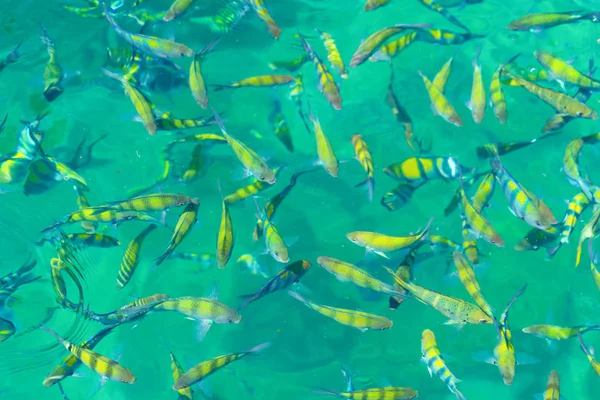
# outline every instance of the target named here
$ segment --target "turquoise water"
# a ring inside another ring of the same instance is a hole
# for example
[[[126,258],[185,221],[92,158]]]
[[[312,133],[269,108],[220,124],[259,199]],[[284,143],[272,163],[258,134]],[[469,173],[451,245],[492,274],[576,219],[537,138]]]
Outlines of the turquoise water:
[[[346,81],[330,68],[341,89],[342,109],[336,112],[317,89],[315,67],[308,61],[300,70],[304,78],[303,113],[317,115],[341,166],[338,179],[320,169],[300,177],[273,220],[289,248],[291,261],[304,259],[313,263],[296,290],[317,303],[385,316],[395,323],[389,330],[363,332],[338,323],[307,308],[280,290],[242,309],[240,324],[214,324],[203,341],[196,340],[195,323],[174,312],[151,312],[139,320],[116,327],[94,350],[129,368],[138,380],[132,385],[110,381],[100,388],[99,375],[84,366],[61,383],[69,399],[176,399],[166,342],[185,370],[208,358],[244,350],[267,341],[272,345],[258,356],[242,359],[206,378],[194,398],[229,399],[319,398],[314,389],[345,390],[342,365],[352,372],[356,389],[392,386],[413,387],[424,400],[456,398],[419,360],[421,331],[431,329],[451,371],[463,381],[458,386],[467,399],[528,399],[544,390],[549,372],[554,369],[561,375],[561,394],[570,399],[596,399],[600,384],[575,338],[554,343],[520,332],[523,327],[544,323],[566,326],[599,323],[598,290],[589,272],[586,248],[580,268],[574,266],[576,245],[582,228],[592,215],[591,206],[583,214],[569,243],[547,262],[544,251],[518,252],[513,249],[531,227],[511,214],[499,187],[483,212],[507,244],[501,249],[479,239],[480,265],[475,268],[484,295],[499,315],[516,291],[527,283],[526,293],[514,303],[509,320],[517,356],[529,362],[517,366],[514,384],[505,386],[496,367],[475,360],[492,352],[498,340],[494,325],[468,325],[459,330],[444,323],[448,318],[411,298],[395,311],[389,310],[387,297],[337,280],[315,262],[318,256],[330,256],[354,263],[388,284],[392,281],[381,265],[396,269],[407,251],[391,252],[389,261],[349,242],[345,235],[361,229],[400,236],[419,231],[433,217],[431,232],[462,242],[460,212],[444,217],[444,209],[459,186],[458,179],[429,181],[402,207],[392,213],[379,205],[380,198],[399,184],[382,172],[387,165],[418,155],[406,143],[403,129],[384,102],[390,75],[389,64],[367,62],[350,70]],[[167,144],[188,134],[221,133],[216,125],[148,135],[120,84],[102,74],[107,47],[130,50],[132,46],[116,35],[105,18],[86,18],[49,2],[24,1],[5,9],[0,17],[1,58],[22,41],[19,60],[0,72],[0,118],[9,115],[0,139],[1,154],[13,152],[24,124],[47,112],[40,124],[44,152],[62,162],[70,161],[83,138],[88,143],[107,135],[94,146],[90,164],[76,170],[86,181],[91,206],[127,199],[139,188],[153,186],[164,172],[160,154]],[[486,36],[452,47],[415,42],[393,60],[395,95],[412,119],[414,135],[432,146],[427,156],[453,156],[464,166],[486,171],[489,163],[478,159],[475,148],[486,143],[528,141],[541,136],[544,123],[555,111],[522,88],[503,86],[508,110],[508,124],[500,125],[488,106],[483,123],[476,125],[464,104],[470,97],[475,53],[481,47],[480,61],[486,91],[496,67],[520,52],[519,65],[540,68],[532,51],[545,50],[570,61],[583,72],[598,50],[599,26],[588,21],[560,26],[539,33],[507,31],[507,24],[526,13],[591,9],[599,4],[591,1],[487,1],[448,10],[474,33]],[[260,206],[285,187],[294,173],[311,168],[318,159],[313,133],[308,136],[285,84],[276,88],[244,88],[216,91],[209,85],[226,84],[253,76],[289,72],[269,70],[269,62],[299,58],[304,53],[294,33],[301,32],[329,68],[327,53],[313,27],[331,33],[347,67],[360,41],[377,30],[398,23],[420,23],[459,32],[459,28],[415,1],[394,0],[379,10],[364,12],[363,1],[299,1],[264,0],[283,34],[276,42],[251,8],[221,40],[201,64],[211,106],[222,115],[228,132],[274,164],[286,165],[273,186],[257,195]],[[0,343],[0,398],[63,398],[56,385],[48,389],[41,384],[48,372],[69,353],[52,336],[37,328],[42,321],[67,340],[77,344],[98,332],[103,326],[57,303],[49,265],[57,250],[49,243],[39,247],[40,231],[78,209],[72,181],[50,183],[43,178],[41,193],[24,194],[23,187],[31,169],[10,185],[3,185],[0,200],[0,276],[16,271],[30,257],[38,261],[33,274],[42,278],[21,286],[3,307],[0,316],[14,324],[17,333]],[[139,221],[99,225],[97,232],[117,237],[121,244],[113,248],[79,247],[74,256],[84,271],[78,278],[84,292],[84,308],[106,314],[140,297],[163,293],[172,297],[208,295],[216,284],[220,301],[235,308],[242,302],[238,296],[258,291],[267,280],[235,264],[241,254],[253,254],[270,278],[285,266],[264,253],[264,240],[252,241],[256,207],[250,198],[229,207],[235,236],[233,254],[225,269],[172,258],[154,270],[154,260],[164,252],[183,207],[170,208],[165,223],[148,236],[142,247],[140,264],[127,287],[117,291],[115,281],[127,245],[149,224]],[[228,145],[206,146],[198,179],[182,182],[195,143],[177,144],[170,176],[148,192],[180,193],[199,198],[198,221],[176,251],[215,254],[222,208],[218,182],[226,195],[253,181],[243,177],[241,165]],[[542,199],[561,222],[568,201],[581,190],[570,184],[561,170],[565,147],[571,140],[597,132],[598,121],[577,119],[554,136],[502,157],[502,164],[519,182]],[[143,33],[174,40],[198,51],[220,35],[210,21],[228,1],[193,1],[192,9],[172,22],[149,24]],[[182,70],[183,82],[169,86],[173,73],[157,78],[162,87],[138,85],[160,112],[181,118],[212,117],[195,103],[186,82],[191,58],[173,59]],[[459,280],[450,276],[454,269],[450,251],[432,253],[425,244],[413,272],[416,284],[471,302]],[[462,118],[465,126],[457,127],[432,114],[429,99],[418,70],[431,79],[451,56],[455,60],[444,92]],[[40,22],[54,42],[64,76],[61,95],[50,103],[42,96],[48,54],[40,39]],[[371,150],[375,167],[375,196],[370,203],[364,190],[354,187],[366,174],[354,157],[350,136],[361,133]],[[276,95],[280,102],[296,148],[292,154],[276,139],[270,117]],[[579,162],[594,184],[600,179],[594,167],[598,148],[586,144]],[[132,33],[140,26],[126,15],[137,11],[129,1],[116,11],[116,23]],[[170,1],[146,1],[139,5],[153,15],[169,8]],[[588,347],[600,344],[596,331],[583,336]],[[77,301],[76,285],[67,279],[68,298]],[[79,223],[62,227],[66,233],[83,232]],[[561,91],[556,82],[537,81],[540,85]],[[72,0],[68,5],[87,8],[88,2]],[[587,105],[598,110],[598,97],[592,96]]]

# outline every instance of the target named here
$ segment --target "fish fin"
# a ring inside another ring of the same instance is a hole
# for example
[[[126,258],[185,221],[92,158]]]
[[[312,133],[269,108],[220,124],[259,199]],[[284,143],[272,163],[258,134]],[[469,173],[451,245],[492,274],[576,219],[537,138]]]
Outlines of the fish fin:
[[[321,388],[317,388],[319,389],[313,390],[313,393],[317,394],[326,395],[339,396],[339,393],[327,389]]]
[[[213,323],[212,321],[207,319],[204,319],[197,322],[195,330],[196,332],[196,337],[198,341],[202,341],[207,334],[211,327]]]
[[[268,348],[273,344],[270,342],[266,342],[255,346],[248,350],[244,351],[244,353],[252,354],[261,352],[267,348]]]
[[[497,365],[497,362],[493,354],[492,354],[488,351],[482,351],[475,353],[472,357],[475,361],[479,362],[493,365]]]
[[[368,197],[369,201],[372,201],[373,199],[374,186],[375,184],[374,178],[368,176],[365,180],[355,185],[355,187],[359,187],[366,186],[366,187],[368,191]]]
[[[388,259],[390,259],[391,258],[384,253],[380,251],[374,250],[370,249],[372,250],[369,250],[369,251],[382,257]]]
[[[540,359],[532,355],[525,353],[521,353],[521,352],[516,354],[516,365],[531,365],[540,363]]]

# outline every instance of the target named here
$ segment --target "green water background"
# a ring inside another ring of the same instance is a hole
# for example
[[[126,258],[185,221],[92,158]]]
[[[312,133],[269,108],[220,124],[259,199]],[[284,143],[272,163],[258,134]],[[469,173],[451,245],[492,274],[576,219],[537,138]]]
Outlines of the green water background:
[[[362,333],[318,315],[283,293],[273,294],[244,310],[240,325],[215,325],[201,344],[194,339],[194,324],[177,314],[158,313],[147,316],[134,330],[128,325],[118,328],[95,349],[115,358],[122,352],[121,362],[138,377],[134,386],[110,382],[94,397],[98,399],[175,399],[163,337],[186,368],[211,357],[248,348],[267,340],[274,344],[259,357],[247,358],[208,378],[205,383],[215,399],[275,399],[316,398],[313,388],[344,389],[339,363],[347,364],[358,376],[357,388],[390,384],[418,389],[423,399],[450,399],[455,397],[419,363],[421,330],[432,328],[453,372],[464,381],[459,386],[468,399],[527,399],[544,390],[549,371],[556,368],[561,376],[561,392],[569,399],[596,399],[600,384],[575,340],[558,343],[553,351],[540,339],[520,333],[521,327],[551,321],[564,326],[599,321],[598,295],[585,261],[577,271],[574,267],[575,244],[566,245],[550,263],[541,252],[519,253],[512,248],[530,228],[509,213],[502,193],[496,192],[486,213],[508,245],[502,249],[480,242],[483,260],[479,281],[489,302],[499,311],[523,284],[530,283],[526,293],[515,305],[510,316],[516,350],[539,358],[539,364],[518,366],[514,385],[505,387],[496,368],[473,361],[474,353],[492,351],[497,339],[493,326],[467,326],[459,332],[445,325],[442,315],[412,300],[390,313],[385,296],[373,302],[350,284],[339,283],[314,262],[321,254],[359,263],[365,252],[345,239],[345,234],[356,229],[403,235],[421,228],[434,216],[434,232],[460,241],[460,217],[443,218],[443,211],[457,184],[433,182],[422,188],[407,206],[391,214],[378,204],[378,199],[396,184],[381,172],[384,166],[413,155],[384,101],[390,68],[384,63],[368,63],[350,71],[349,79],[342,82],[343,110],[335,112],[315,88],[314,68],[309,63],[302,68],[307,94],[340,160],[352,159],[351,134],[362,133],[370,145],[376,165],[376,195],[372,204],[355,184],[365,178],[357,162],[342,163],[338,180],[321,171],[302,178],[278,211],[276,223],[285,238],[299,237],[291,249],[291,258],[313,261],[313,268],[302,280],[316,302],[383,315],[395,321],[392,330]],[[594,6],[594,2],[552,1],[486,1],[453,13],[474,32],[486,34],[486,38],[447,48],[417,42],[394,61],[396,94],[413,119],[416,134],[432,138],[434,155],[457,157],[463,165],[486,167],[475,159],[475,147],[491,140],[509,141],[536,138],[553,110],[519,88],[506,87],[509,117],[507,126],[499,125],[488,108],[483,124],[475,125],[463,104],[470,95],[472,60],[480,45],[485,86],[499,63],[522,51],[521,64],[538,65],[531,53],[538,48],[550,51],[584,68],[598,48],[599,27],[587,22],[555,28],[539,35],[505,30],[507,23],[530,11],[569,10]],[[251,11],[233,33],[224,37],[202,67],[208,83],[224,83],[269,72],[268,62],[302,54],[292,34],[297,30],[310,35],[314,26],[332,34],[346,63],[362,39],[375,30],[397,23],[429,23],[454,30],[444,19],[413,1],[394,0],[381,10],[365,14],[362,1],[267,1],[284,34],[277,43]],[[122,199],[130,188],[152,183],[161,172],[158,151],[176,135],[165,131],[149,137],[141,124],[132,121],[134,110],[122,91],[87,84],[66,87],[65,93],[47,108],[52,112],[43,123],[45,149],[77,145],[82,135],[109,136],[96,147],[95,157],[107,161],[81,171],[89,184],[91,204]],[[64,72],[99,79],[107,40],[120,45],[105,20],[83,19],[63,11],[57,3],[25,1],[5,8],[0,17],[1,54],[6,54],[22,39],[24,60],[0,74],[0,109],[10,115],[7,129],[0,137],[0,153],[14,149],[20,119],[31,120],[45,108],[42,73],[48,56],[38,38],[40,21],[55,41]],[[134,298],[162,292],[174,296],[203,296],[217,282],[221,301],[236,307],[236,296],[256,291],[265,281],[230,263],[226,269],[196,273],[192,263],[170,260],[151,273],[152,260],[161,254],[171,235],[165,228],[148,237],[139,269],[127,289],[117,293],[114,281],[125,245],[145,226],[133,221],[118,228],[119,248],[89,250],[90,267],[86,274],[86,300],[95,312],[110,312]],[[53,301],[47,265],[54,252],[52,248],[34,249],[25,239],[37,240],[39,230],[77,207],[71,186],[63,183],[44,195],[26,197],[20,192],[0,197],[2,274],[16,269],[33,251],[45,280],[18,291],[22,300],[14,309],[18,329],[39,322]],[[291,165],[265,197],[280,191],[294,171],[310,165],[316,158],[314,138],[306,134],[284,87],[278,90],[297,150],[290,156],[273,135],[268,116],[272,109],[272,90],[244,89],[209,93],[212,106],[226,114],[228,130],[258,152]],[[566,208],[565,201],[577,193],[560,171],[563,149],[570,139],[597,131],[597,121],[572,121],[561,135],[503,158],[506,168],[529,189],[542,197],[559,219]],[[58,390],[40,385],[45,375],[66,353],[50,335],[40,331],[0,344],[0,397],[60,399]],[[217,179],[227,194],[245,183],[236,178],[238,165],[230,150],[222,146],[211,149],[211,163],[204,175],[190,186],[171,181],[163,190],[201,197],[198,225],[178,250],[214,253],[221,208]],[[466,123],[459,129],[432,115],[418,69],[431,78],[452,55],[455,61],[446,92]],[[209,5],[178,21],[153,29],[155,35],[174,38],[198,50],[216,36],[204,26],[188,22],[188,18],[210,15],[217,5]],[[420,263],[414,274],[419,284],[468,300],[460,283],[444,278],[449,271],[443,256]],[[234,256],[262,251],[262,242],[252,243],[255,207],[248,202],[231,208],[236,237]],[[152,102],[178,116],[203,115],[184,86],[167,94],[151,93]],[[70,399],[87,399],[97,382],[97,375],[83,367],[84,378],[68,378],[63,384]],[[58,311],[50,326],[65,334],[74,321],[71,311]],[[594,167],[598,149],[586,148],[581,161],[596,184],[600,178]],[[88,321],[79,325],[76,337],[81,340],[100,328]],[[378,257],[368,257],[366,268],[385,280]],[[271,275],[281,267],[268,257],[259,258]],[[157,11],[167,9],[168,1],[146,1],[146,6]],[[326,54],[317,37],[310,42],[323,59]],[[597,333],[584,336],[588,345],[600,344]],[[171,210],[167,221],[174,225],[180,210]],[[252,128],[264,134],[261,141],[248,133]],[[175,62],[187,71],[189,59]],[[213,126],[196,132],[219,132]],[[588,103],[598,109],[597,96]]]

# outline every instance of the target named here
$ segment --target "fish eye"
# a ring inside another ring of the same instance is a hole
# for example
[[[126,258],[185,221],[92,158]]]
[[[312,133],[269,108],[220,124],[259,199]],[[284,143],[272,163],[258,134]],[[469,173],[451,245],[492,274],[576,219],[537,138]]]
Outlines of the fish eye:
[[[279,257],[279,253],[275,251],[274,250],[274,255],[277,257]]]
[[[260,175],[259,178],[259,180],[264,180],[265,178],[265,176],[264,175]]]
[[[493,244],[496,244],[496,241],[495,240],[491,240],[492,245]]]
[[[580,111],[579,111],[575,114],[580,117],[584,114]]]
[[[487,319],[483,318],[482,318],[478,321],[483,324],[483,323],[487,323]]]

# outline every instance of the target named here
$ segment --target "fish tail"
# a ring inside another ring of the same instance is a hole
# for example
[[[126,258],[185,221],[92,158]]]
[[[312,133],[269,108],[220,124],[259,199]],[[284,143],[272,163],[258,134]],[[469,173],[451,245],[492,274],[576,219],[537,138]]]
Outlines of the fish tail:
[[[591,12],[589,13],[585,14],[580,18],[589,20],[593,22],[599,22],[600,20],[600,12]]]
[[[213,113],[215,122],[216,122],[220,129],[223,133],[226,133],[226,131],[223,120],[222,119],[216,110],[212,107],[211,108],[211,109]]]
[[[197,52],[195,56],[197,57],[201,56],[204,56],[210,52],[216,44],[220,41],[221,37],[220,35],[216,37],[216,38],[203,48]]]
[[[390,273],[394,278],[395,282],[399,284],[402,288],[408,291],[412,292],[411,284],[406,282],[399,277],[396,273],[389,268],[388,267],[384,267],[388,273]],[[393,293],[397,295],[401,293]]]
[[[455,389],[454,393],[456,396],[457,400],[466,400],[466,397],[457,389]]]
[[[476,54],[475,58],[473,60],[472,64],[475,69],[478,66],[479,60],[480,55],[482,50],[482,46],[479,46],[479,47]]]
[[[318,389],[313,391],[313,393],[317,394],[326,395],[330,395],[335,396],[342,397],[339,393],[323,388],[318,388]]]
[[[513,56],[506,62],[501,65],[500,69],[501,71],[508,65],[514,62],[521,54],[522,53],[517,53],[517,54]]]
[[[254,294],[249,294],[245,295],[237,296],[241,299],[246,300],[237,308],[237,312],[241,310],[256,299],[256,295]]]
[[[312,308],[312,303],[307,299],[302,296],[298,293],[290,290],[288,293],[289,295],[297,300],[298,300],[305,304],[307,307]]]
[[[583,341],[581,332],[578,332],[577,336],[580,344],[580,346],[584,353],[588,356],[590,355],[588,348],[586,346]]]
[[[168,250],[156,259],[154,268],[152,269],[154,270],[159,266],[171,255],[172,251]]]
[[[355,187],[357,187],[366,186],[368,190],[368,195],[369,201],[373,201],[374,186],[375,184],[374,177],[369,176],[371,177],[367,177],[367,179],[355,185]]]
[[[271,346],[271,342],[267,342],[260,344],[253,347],[252,348],[245,351],[243,352],[246,354],[253,354],[258,353],[262,351]]]
[[[50,334],[55,337],[62,343],[66,342],[65,341],[62,337],[55,332],[49,328],[47,327],[45,323],[41,323],[40,328],[42,330]]]
[[[546,259],[548,260],[554,257],[558,250],[562,247],[562,243],[558,243],[560,244],[552,248],[548,249]]]

